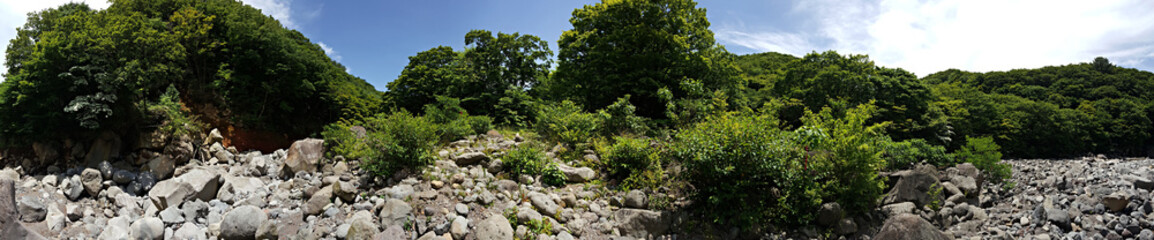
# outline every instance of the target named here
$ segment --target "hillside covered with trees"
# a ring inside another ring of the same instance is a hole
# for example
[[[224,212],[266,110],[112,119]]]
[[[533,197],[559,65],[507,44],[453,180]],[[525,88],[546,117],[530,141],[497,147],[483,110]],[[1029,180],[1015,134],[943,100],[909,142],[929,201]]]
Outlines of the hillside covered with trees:
[[[839,202],[852,216],[874,209],[888,187],[881,172],[909,169],[922,162],[941,167],[971,162],[997,184],[1010,177],[1010,167],[1000,158],[1060,158],[1092,155],[1149,156],[1154,150],[1154,73],[1115,66],[1105,58],[1062,66],[983,73],[948,70],[920,78],[907,70],[876,65],[868,56],[827,51],[795,56],[778,53],[733,55],[715,40],[705,13],[693,0],[640,0],[606,1],[575,10],[554,51],[549,40],[532,35],[474,30],[463,34],[465,49],[441,46],[413,54],[399,76],[381,93],[325,55],[320,46],[255,9],[233,0],[116,0],[107,10],[92,10],[80,2],[32,13],[6,51],[8,72],[0,86],[0,138],[9,148],[22,149],[41,143],[89,142],[109,131],[130,142],[159,130],[168,142],[203,138],[208,129],[223,129],[227,145],[258,150],[284,148],[292,138],[323,137],[328,158],[354,160],[365,175],[384,179],[430,167],[440,158],[436,149],[473,136],[496,133],[529,139],[503,156],[504,170],[497,178],[516,179],[525,174],[553,186],[566,184],[560,166],[587,167],[603,173],[600,184],[619,190],[642,189],[668,196],[690,196],[694,204],[689,209],[704,214],[711,223],[735,224],[746,231],[768,223],[793,226],[816,222],[815,210],[825,203]]]

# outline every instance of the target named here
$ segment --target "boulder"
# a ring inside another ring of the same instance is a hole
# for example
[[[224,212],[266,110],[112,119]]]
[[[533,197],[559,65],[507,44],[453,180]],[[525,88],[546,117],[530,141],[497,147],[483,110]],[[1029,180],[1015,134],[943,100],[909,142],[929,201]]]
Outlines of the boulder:
[[[902,214],[890,218],[885,221],[882,227],[879,231],[872,239],[877,240],[949,240],[951,238],[924,219],[918,216],[910,214]]]
[[[191,240],[202,240],[207,239],[207,235],[205,230],[190,222],[186,222],[180,226],[181,227],[174,232],[172,239]]]
[[[663,234],[668,231],[672,223],[673,218],[666,213],[654,211],[637,209],[621,209],[613,213],[614,219],[618,221],[618,226],[621,231],[622,236],[626,236],[636,238],[645,238],[650,235],[658,236]]]
[[[468,234],[468,224],[469,220],[461,216],[457,216],[452,222],[449,231],[453,237],[453,239],[464,239],[466,234]]]
[[[331,191],[326,191],[322,190],[313,194],[305,204],[302,208],[306,216],[320,215],[324,211],[324,207],[328,205],[331,201],[332,197]]]
[[[913,213],[913,210],[917,208],[915,204],[911,202],[903,202],[901,203],[897,203],[886,205],[882,207],[882,211],[886,216],[891,217],[898,216],[904,214],[909,214]]]
[[[103,186],[102,183],[103,179],[99,170],[91,168],[86,168],[81,174],[81,180],[85,190],[89,193],[90,196],[98,196],[99,193]]]
[[[120,157],[120,150],[122,147],[122,142],[119,136],[111,131],[104,131],[98,138],[94,139],[85,158],[87,163],[96,163]]]
[[[258,229],[264,224],[267,219],[267,215],[260,209],[254,206],[247,205],[238,207],[228,212],[223,216],[223,220],[220,224],[220,238],[227,240],[248,240],[256,238]]]
[[[1122,177],[1127,181],[1131,182],[1135,188],[1148,190],[1149,191],[1154,190],[1154,181],[1151,181],[1149,178],[1132,175],[1127,175]]]
[[[626,207],[644,209],[647,204],[647,197],[645,193],[639,190],[630,190],[626,195],[624,200],[624,204]]]
[[[560,209],[559,205],[555,202],[548,195],[536,192],[532,192],[527,195],[532,205],[542,214],[546,216],[556,216]]]
[[[826,226],[833,226],[839,222],[844,216],[844,212],[839,203],[835,202],[828,203],[822,204],[817,214],[817,221],[819,225]]]
[[[160,210],[163,210],[169,207],[176,207],[186,200],[192,198],[194,190],[190,184],[177,180],[169,179],[158,183],[152,188],[148,195],[153,204]]]
[[[348,240],[366,240],[373,239],[373,236],[379,233],[377,225],[373,222],[371,213],[367,211],[358,211],[353,217],[349,219],[349,227],[345,239]]]
[[[569,166],[564,164],[558,164],[558,170],[564,174],[566,178],[566,181],[571,182],[578,183],[582,183],[590,181],[596,178],[596,171],[590,168],[586,167],[582,167],[578,168]]]
[[[401,225],[411,215],[412,209],[408,203],[398,199],[388,199],[378,214],[382,225],[383,226]]]
[[[936,200],[940,201],[942,197],[940,194],[936,196],[932,196],[928,193],[934,188],[940,188],[941,186],[935,173],[921,170],[908,171],[904,176],[902,176],[883,200],[883,204],[890,204],[904,202],[912,202],[918,206],[924,206]]]
[[[139,219],[131,224],[129,235],[131,239],[142,239],[159,240],[164,238],[165,233],[164,223],[158,218],[150,217]]]
[[[1101,201],[1110,211],[1115,212],[1122,211],[1127,207],[1130,202],[1130,195],[1123,193],[1119,192],[1103,197]]]
[[[344,181],[338,181],[332,184],[333,194],[335,195],[345,202],[350,203],[354,201],[356,197],[358,192],[356,187],[352,182]]]
[[[458,155],[453,159],[456,164],[460,166],[472,165],[489,159],[490,157],[481,152],[469,152]]]
[[[513,239],[514,234],[514,230],[508,220],[500,214],[493,214],[475,225],[475,236],[477,240],[498,240]]]
[[[60,185],[61,190],[63,191],[66,197],[70,200],[74,201],[78,200],[81,195],[84,191],[84,188],[81,179],[80,175],[74,175],[69,178],[65,178]]]
[[[171,177],[175,168],[175,161],[171,158],[167,156],[163,155],[156,158],[150,160],[147,164],[150,173],[160,179],[167,179]]]
[[[45,239],[44,237],[35,232],[31,231],[19,222],[18,207],[15,198],[15,185],[13,179],[0,178],[0,236],[6,239]]]
[[[136,174],[130,171],[121,169],[113,172],[112,177],[112,179],[115,183],[120,184],[128,184],[132,182],[132,181],[136,179]]]
[[[323,140],[319,139],[308,138],[294,142],[287,151],[287,156],[281,174],[289,176],[293,176],[298,172],[316,172],[318,163],[323,155],[324,151]]]
[[[215,143],[219,143],[223,141],[223,136],[218,129],[215,128],[210,131],[208,135],[205,139],[202,145],[205,146],[210,146]]]
[[[252,177],[246,177],[224,176],[224,183],[215,195],[217,199],[227,203],[234,203],[243,200],[247,197],[261,192],[265,186],[265,183],[260,178]]]
[[[192,197],[200,199],[203,201],[209,201],[218,195],[218,190],[220,186],[221,175],[221,171],[213,168],[195,168],[180,176],[178,180],[189,184],[193,188]]]
[[[18,211],[20,215],[19,219],[24,222],[38,222],[42,221],[46,218],[47,214],[47,210],[44,204],[39,200],[33,197],[29,196],[25,196],[20,198],[17,203]]]

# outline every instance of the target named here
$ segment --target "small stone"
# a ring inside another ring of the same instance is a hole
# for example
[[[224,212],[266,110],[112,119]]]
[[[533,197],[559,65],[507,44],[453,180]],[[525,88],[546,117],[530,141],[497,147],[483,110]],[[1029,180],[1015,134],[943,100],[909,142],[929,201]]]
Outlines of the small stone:
[[[830,203],[826,203],[821,205],[817,215],[817,221],[820,225],[827,226],[832,226],[838,223],[843,217],[844,213],[840,205],[836,202],[832,202]]]
[[[500,214],[493,214],[475,225],[475,235],[477,240],[496,240],[513,239],[514,235],[514,230],[508,220]]]
[[[455,206],[455,211],[456,209],[457,214],[462,215],[467,215],[467,214],[469,211],[469,207],[465,204],[461,203],[457,203]]]
[[[186,221],[182,210],[175,207],[171,207],[159,212],[159,217],[164,223],[168,225],[174,225],[182,223]],[[187,205],[189,204],[184,204]]]
[[[164,223],[160,219],[153,217],[149,217],[140,219],[132,223],[130,227],[130,232],[129,234],[132,239],[149,239],[156,240],[163,239],[165,231],[164,228]]]
[[[434,180],[430,182],[430,185],[435,189],[439,189],[443,187],[444,186],[444,182],[439,180]]]
[[[625,207],[644,209],[647,204],[647,197],[645,193],[639,190],[632,190],[627,193],[625,197]]]
[[[84,170],[81,174],[81,181],[83,185],[85,190],[89,193],[90,196],[98,196],[98,194],[102,189],[103,185],[102,184],[103,179],[102,179],[100,171],[96,169],[89,168]]]
[[[220,224],[221,231],[220,235],[222,239],[230,240],[237,239],[252,239],[256,238],[257,232],[260,227],[267,219],[267,215],[260,209],[254,206],[247,205],[233,209],[224,215],[223,220]]]
[[[457,216],[453,221],[450,228],[450,232],[454,239],[463,239],[468,232],[468,221],[465,217]]]
[[[112,180],[118,184],[127,184],[129,183],[136,178],[136,174],[132,173],[131,171],[125,170],[121,169],[123,170],[116,170],[112,175]]]

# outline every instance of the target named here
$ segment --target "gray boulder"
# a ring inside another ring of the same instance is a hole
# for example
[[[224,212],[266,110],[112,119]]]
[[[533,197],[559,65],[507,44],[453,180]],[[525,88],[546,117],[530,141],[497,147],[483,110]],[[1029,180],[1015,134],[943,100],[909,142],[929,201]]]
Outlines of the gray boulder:
[[[626,195],[624,200],[624,204],[626,207],[644,209],[647,204],[647,197],[645,193],[639,190],[630,190]]]
[[[904,173],[895,185],[883,200],[883,204],[888,204],[904,202],[912,202],[918,206],[924,206],[936,200],[940,201],[943,196],[937,195],[933,195],[928,194],[932,189],[941,187],[935,173],[920,169],[918,170],[909,171]]]
[[[222,174],[220,170],[211,168],[195,168],[180,176],[179,180],[189,184],[192,188],[191,197],[199,199],[203,201],[209,201],[218,195],[218,191],[220,187],[221,175]]]
[[[563,173],[566,177],[566,181],[576,183],[582,183],[590,181],[596,178],[596,171],[590,168],[586,167],[572,167],[565,164],[558,164],[557,166],[559,171]]]
[[[265,186],[264,181],[259,178],[253,177],[246,177],[224,176],[224,182],[219,191],[215,193],[216,198],[227,203],[232,203],[243,200],[244,198],[262,191]]]
[[[177,229],[174,233],[172,238],[179,240],[202,240],[207,239],[207,235],[205,230],[190,222],[186,222]]]
[[[918,216],[910,214],[897,215],[886,220],[880,230],[872,239],[877,240],[949,240],[951,238],[924,219]]]
[[[825,226],[832,226],[837,223],[844,217],[844,212],[840,205],[836,202],[822,204],[820,208],[817,215],[817,220],[818,224]]]
[[[477,240],[498,240],[513,239],[514,234],[514,230],[508,220],[503,216],[499,214],[493,214],[475,225],[475,236]]]
[[[24,196],[26,197],[21,197],[17,203],[19,214],[20,212],[20,220],[24,222],[38,222],[42,221],[46,218],[47,214],[47,210],[44,204],[39,200],[33,197],[29,196]]]
[[[86,168],[81,174],[81,180],[85,190],[89,193],[90,196],[97,196],[102,189],[103,185],[102,184],[103,179],[99,170],[91,168]]]
[[[84,188],[81,179],[80,175],[74,175],[69,178],[65,178],[60,185],[61,189],[69,200],[75,201],[78,200],[81,195],[84,191]]]
[[[257,236],[257,231],[267,219],[267,215],[260,209],[254,206],[246,205],[234,209],[228,212],[223,216],[223,220],[220,224],[221,238],[227,240],[242,240],[255,239]]]
[[[454,239],[464,239],[466,234],[468,234],[468,226],[469,220],[461,216],[457,216],[452,222],[450,228],[450,232]]]
[[[31,231],[19,222],[18,210],[15,198],[15,187],[13,179],[5,178],[0,178],[0,236],[6,239],[45,239],[44,237],[35,232]]]
[[[645,238],[650,235],[661,235],[667,232],[672,224],[672,217],[666,213],[655,211],[636,209],[621,209],[612,214],[618,223],[622,235],[635,238]]]
[[[346,181],[338,181],[332,184],[333,194],[338,197],[346,203],[354,201],[357,195],[358,191],[356,187],[352,182]]]
[[[490,158],[482,152],[468,152],[470,153],[465,153],[458,155],[453,159],[456,164],[460,166],[470,165],[478,163],[482,161],[488,160]]]
[[[193,196],[194,189],[191,185],[185,182],[172,179],[159,182],[155,185],[148,194],[149,198],[158,209],[159,210],[163,210],[169,207],[179,206],[179,204],[189,199]]]
[[[413,208],[407,203],[398,199],[388,199],[379,213],[382,227],[383,226],[401,225],[411,214]]]
[[[145,239],[158,240],[164,238],[164,223],[159,218],[151,217],[139,219],[131,224],[129,235],[131,239]]]
[[[293,176],[298,172],[316,172],[318,164],[324,152],[324,141],[320,139],[307,138],[294,142],[287,151],[287,156],[285,160],[284,166],[281,172],[282,175]]]
[[[533,206],[537,208],[540,213],[547,216],[556,216],[559,210],[560,210],[560,206],[555,202],[548,195],[536,192],[532,192],[528,194],[529,199]]]

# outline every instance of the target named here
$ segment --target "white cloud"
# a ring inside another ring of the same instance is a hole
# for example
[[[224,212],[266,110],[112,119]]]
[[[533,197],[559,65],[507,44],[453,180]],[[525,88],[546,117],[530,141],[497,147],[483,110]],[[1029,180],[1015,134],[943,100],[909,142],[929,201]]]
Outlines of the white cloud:
[[[298,29],[299,26],[296,23],[293,18],[293,12],[291,8],[291,0],[240,0],[244,3],[261,10],[263,14],[271,16],[281,22],[286,27],[292,29]]]
[[[322,49],[326,55],[327,55],[335,61],[340,62],[342,59],[338,52],[334,51],[331,47],[322,42],[317,42],[317,43]]]
[[[6,52],[9,41],[16,37],[16,29],[22,27],[26,22],[28,13],[57,7],[70,2],[84,2],[94,9],[103,9],[108,7],[110,3],[104,0],[0,0],[0,51]],[[6,65],[0,64],[0,72],[7,73],[7,69]],[[6,62],[5,54],[0,54],[0,62]]]
[[[754,32],[743,29],[722,28],[717,31],[717,39],[724,44],[734,44],[761,51],[779,51],[796,55],[803,55],[812,51],[836,50],[840,53],[867,54],[880,65],[905,68],[922,76],[950,68],[957,68],[970,71],[995,71],[1092,61],[1095,56],[1105,56],[1115,63],[1132,67],[1153,62],[1148,60],[1154,55],[1154,14],[1148,14],[1148,9],[1154,9],[1154,1],[1137,0],[1085,1],[1062,0],[1054,1],[1032,0],[917,0],[842,1],[802,1],[791,10],[799,16],[808,16],[800,23],[807,32]]]

